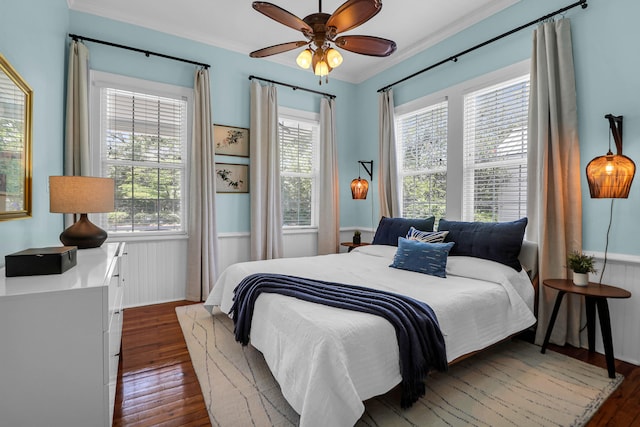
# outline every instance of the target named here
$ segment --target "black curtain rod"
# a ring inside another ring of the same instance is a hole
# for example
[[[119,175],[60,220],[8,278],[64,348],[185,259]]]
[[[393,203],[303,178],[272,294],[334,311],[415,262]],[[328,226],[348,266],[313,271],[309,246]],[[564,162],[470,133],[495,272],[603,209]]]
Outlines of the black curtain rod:
[[[74,34],[69,34],[69,37],[76,41],[79,40],[92,42],[119,48],[133,51],[145,54],[148,58],[151,54],[152,55],[164,58],[192,64],[204,67],[206,69],[210,68],[209,64],[202,63],[186,59],[163,54],[142,49],[137,48],[114,43],[96,39],[86,37]]]
[[[580,6],[584,9],[588,8],[587,0],[580,0],[576,2],[525,24],[497,36],[449,57],[399,80],[384,87],[378,90],[378,92],[383,92],[398,84],[439,66],[450,61],[457,62],[459,57],[515,33],[521,30],[569,10],[578,6]]]
[[[255,79],[271,83],[288,87],[292,88],[294,90],[300,90],[309,92],[329,97],[329,98],[334,99],[336,98],[336,95],[331,94],[314,90],[301,87],[289,84],[268,79],[252,75],[250,75],[249,80]]]

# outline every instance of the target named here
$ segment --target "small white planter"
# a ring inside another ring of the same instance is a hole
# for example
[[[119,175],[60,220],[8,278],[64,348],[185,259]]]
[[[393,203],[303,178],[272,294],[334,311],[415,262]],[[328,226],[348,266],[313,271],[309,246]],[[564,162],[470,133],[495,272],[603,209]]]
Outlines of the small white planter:
[[[581,273],[573,272],[573,281],[574,285],[579,286],[587,286],[589,281],[588,273]]]

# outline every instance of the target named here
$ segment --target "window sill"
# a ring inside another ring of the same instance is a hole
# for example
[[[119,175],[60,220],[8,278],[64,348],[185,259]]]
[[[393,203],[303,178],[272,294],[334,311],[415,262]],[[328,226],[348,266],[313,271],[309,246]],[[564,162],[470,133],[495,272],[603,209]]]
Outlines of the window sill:
[[[293,234],[310,234],[317,233],[318,229],[317,226],[290,226],[288,227],[284,227],[283,226],[282,231],[284,235]]]
[[[182,233],[178,232],[174,233],[150,233],[132,233],[128,234],[116,233],[109,234],[107,242],[133,242],[156,241],[181,240],[187,240],[189,237],[187,233]]]

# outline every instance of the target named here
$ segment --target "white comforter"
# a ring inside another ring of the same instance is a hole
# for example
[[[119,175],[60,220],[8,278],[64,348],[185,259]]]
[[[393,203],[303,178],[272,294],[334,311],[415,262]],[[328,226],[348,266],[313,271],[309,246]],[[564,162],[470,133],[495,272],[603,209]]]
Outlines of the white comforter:
[[[320,305],[276,294],[262,294],[256,301],[250,336],[252,345],[262,352],[286,399],[300,415],[300,426],[352,426],[364,412],[363,400],[386,393],[401,381],[397,342],[394,329],[390,323],[378,316]],[[373,245],[358,248],[350,253],[301,258],[293,258],[241,263],[230,266],[222,274],[204,305],[210,312],[215,305],[227,314],[232,306],[233,290],[245,276],[254,273],[278,273],[364,286],[404,294],[428,303],[436,314],[445,339],[448,362],[473,351],[482,349],[534,324],[533,306],[534,292],[526,273],[491,261],[467,257],[448,257],[447,279],[390,268],[396,247]]]

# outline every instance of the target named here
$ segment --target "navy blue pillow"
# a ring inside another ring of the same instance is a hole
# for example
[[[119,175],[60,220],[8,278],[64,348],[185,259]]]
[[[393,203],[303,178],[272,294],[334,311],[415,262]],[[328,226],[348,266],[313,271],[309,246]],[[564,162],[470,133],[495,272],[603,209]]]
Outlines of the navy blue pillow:
[[[398,247],[393,262],[390,267],[422,273],[444,278],[446,277],[446,270],[447,258],[450,251],[454,244],[453,242],[447,243],[429,243],[403,238],[399,238]]]
[[[433,231],[435,217],[431,217],[424,219],[394,218],[388,218],[383,216],[381,219],[376,231],[372,244],[398,246],[398,238],[403,237],[404,238],[412,227],[422,231]]]
[[[449,231],[444,241],[456,243],[450,253],[451,256],[471,256],[495,261],[511,267],[520,272],[522,267],[518,258],[521,248],[528,220],[526,217],[512,222],[471,222],[449,221],[442,218],[439,222],[438,231]]]

